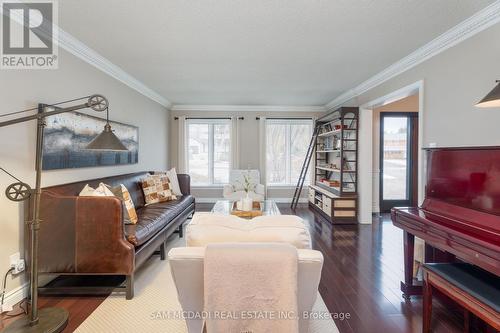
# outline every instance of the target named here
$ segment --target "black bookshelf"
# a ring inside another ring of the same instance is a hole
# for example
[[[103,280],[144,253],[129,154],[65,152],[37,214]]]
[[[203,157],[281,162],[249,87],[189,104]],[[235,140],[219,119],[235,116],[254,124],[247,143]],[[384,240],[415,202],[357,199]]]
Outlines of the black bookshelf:
[[[315,125],[318,129],[318,133],[314,155],[314,174],[315,184],[310,187],[310,203],[332,218],[332,222],[352,222],[357,220],[358,150],[359,109],[354,107],[342,107],[317,120]],[[323,200],[317,200],[319,194]]]

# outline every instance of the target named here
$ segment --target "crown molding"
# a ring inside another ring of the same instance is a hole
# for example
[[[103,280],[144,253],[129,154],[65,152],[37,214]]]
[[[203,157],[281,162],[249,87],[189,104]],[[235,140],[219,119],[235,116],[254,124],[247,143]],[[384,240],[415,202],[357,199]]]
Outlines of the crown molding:
[[[470,17],[405,57],[357,86],[343,93],[324,106],[326,110],[332,110],[342,105],[348,101],[410,69],[454,46],[464,41],[482,31],[500,22],[500,0],[497,1],[481,10]]]
[[[126,85],[154,101],[169,109],[172,105],[171,102],[153,90],[101,55],[73,36],[54,24],[53,27],[56,31],[56,33],[52,34],[45,29],[40,29],[40,31],[47,39],[53,39],[54,43],[63,49]],[[12,18],[20,24],[24,24],[24,18],[17,15],[13,15]],[[20,0],[10,0],[13,2],[23,3]],[[2,8],[0,5],[0,14],[2,14]]]
[[[110,76],[121,82],[145,96],[167,108],[168,109],[172,106],[171,102],[122,69],[70,34],[58,27],[55,28],[58,29],[57,39],[55,41],[60,47]]]
[[[275,105],[184,105],[181,104],[177,105],[173,105],[171,108],[172,111],[187,111],[226,112],[324,112],[327,110],[322,106],[297,106]]]

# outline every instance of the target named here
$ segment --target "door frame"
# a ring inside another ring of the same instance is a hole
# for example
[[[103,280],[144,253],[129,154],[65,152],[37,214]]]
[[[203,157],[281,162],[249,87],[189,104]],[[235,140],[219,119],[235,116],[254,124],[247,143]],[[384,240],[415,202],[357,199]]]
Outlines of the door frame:
[[[423,122],[425,116],[424,89],[424,80],[420,80],[396,90],[391,90],[395,88],[390,86],[368,94],[362,101],[358,96],[356,101],[360,104],[358,139],[359,148],[358,157],[359,155],[358,167],[358,222],[364,224],[371,224],[374,210],[372,197],[377,194],[373,193],[373,143],[373,109],[389,104],[395,101],[415,94],[419,94],[419,107],[418,111],[419,115],[418,162],[418,204],[422,203],[424,198],[424,187],[425,181],[423,151],[425,130]],[[358,92],[357,96],[363,92]]]
[[[380,112],[379,159],[379,168],[380,172],[379,181],[379,203],[380,213],[389,212],[392,207],[416,206],[418,191],[418,140],[419,134],[418,132],[419,112]],[[401,200],[384,200],[383,196],[384,182],[384,146],[383,142],[384,134],[384,118],[390,118],[393,117],[407,117],[407,161],[408,161],[406,170],[407,192],[407,199]]]

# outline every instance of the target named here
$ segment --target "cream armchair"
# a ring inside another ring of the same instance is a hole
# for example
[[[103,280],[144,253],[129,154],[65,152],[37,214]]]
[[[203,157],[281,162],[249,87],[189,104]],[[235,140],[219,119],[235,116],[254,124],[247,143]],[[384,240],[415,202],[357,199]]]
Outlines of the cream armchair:
[[[225,185],[223,189],[223,195],[225,199],[236,201],[246,197],[247,193],[244,189],[245,177],[248,177],[252,186],[252,190],[248,191],[248,196],[255,201],[263,201],[265,198],[265,186],[260,183],[260,174],[259,170],[231,170],[229,179],[230,183]]]
[[[172,274],[178,293],[178,298],[183,310],[187,313],[196,313],[200,314],[204,309],[204,263],[205,247],[180,247],[171,249],[168,255]],[[323,262],[323,257],[320,251],[306,249],[298,249],[298,274],[297,278],[298,292],[298,308],[299,314],[306,312],[311,312],[316,300]],[[188,318],[186,321],[189,333],[198,333],[202,332],[203,322],[202,318]],[[300,317],[299,324],[299,333],[307,333],[309,328],[309,320]]]

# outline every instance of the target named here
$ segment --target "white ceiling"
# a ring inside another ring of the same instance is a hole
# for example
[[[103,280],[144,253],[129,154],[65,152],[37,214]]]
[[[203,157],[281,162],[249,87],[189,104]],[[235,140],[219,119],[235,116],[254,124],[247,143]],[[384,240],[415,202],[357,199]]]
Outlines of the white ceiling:
[[[342,93],[382,70],[493,2],[493,0],[238,0],[143,0],[64,0],[59,2],[59,26],[175,104],[294,105],[324,105]]]

